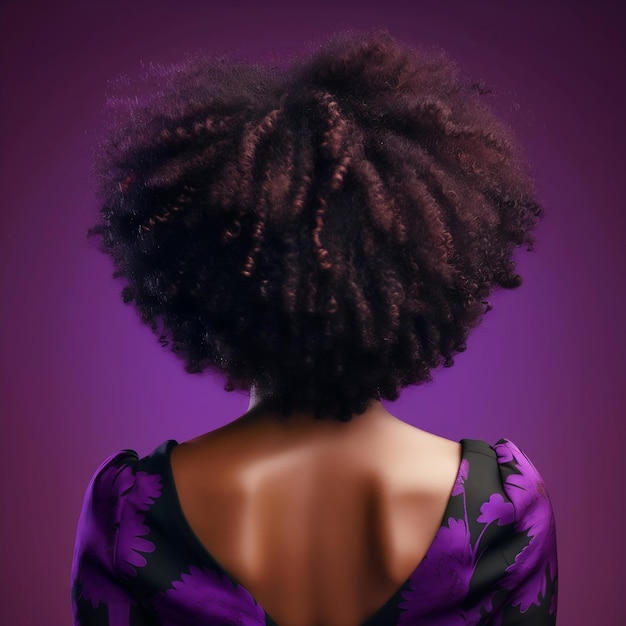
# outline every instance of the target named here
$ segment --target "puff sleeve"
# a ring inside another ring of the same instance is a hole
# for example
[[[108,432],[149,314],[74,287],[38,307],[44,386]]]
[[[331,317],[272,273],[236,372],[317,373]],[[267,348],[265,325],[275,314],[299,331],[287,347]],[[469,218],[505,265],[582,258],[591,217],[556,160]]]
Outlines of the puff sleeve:
[[[141,523],[140,511],[142,503],[150,502],[159,485],[138,485],[136,468],[137,454],[132,450],[123,450],[106,458],[94,473],[87,487],[77,527],[71,573],[71,593],[73,624],[77,626],[103,625],[112,626],[147,626],[148,622],[141,619],[141,608],[132,590],[131,582],[137,568],[146,564],[143,554],[154,550],[154,545],[142,536],[148,531]]]
[[[556,623],[558,584],[558,569],[555,519],[550,499],[543,479],[528,457],[513,442],[501,438],[493,447],[496,452],[498,464],[504,492],[508,499],[499,503],[498,524],[512,523],[513,528],[508,540],[502,544],[501,551],[507,566],[499,585],[505,592],[501,595],[490,622],[493,626],[552,626]]]

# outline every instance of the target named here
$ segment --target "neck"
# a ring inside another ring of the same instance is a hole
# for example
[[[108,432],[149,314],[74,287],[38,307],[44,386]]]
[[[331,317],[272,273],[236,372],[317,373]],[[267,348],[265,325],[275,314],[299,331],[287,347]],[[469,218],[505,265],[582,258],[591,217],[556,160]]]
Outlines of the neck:
[[[253,385],[250,390],[250,396],[248,410],[244,417],[248,420],[269,420],[279,422],[289,429],[289,425],[300,428],[304,427],[312,429],[339,428],[346,430],[356,429],[358,425],[396,418],[386,411],[381,401],[376,399],[370,401],[364,413],[354,416],[349,422],[327,419],[315,419],[314,409],[296,409],[286,420],[280,412],[280,398],[268,387]]]

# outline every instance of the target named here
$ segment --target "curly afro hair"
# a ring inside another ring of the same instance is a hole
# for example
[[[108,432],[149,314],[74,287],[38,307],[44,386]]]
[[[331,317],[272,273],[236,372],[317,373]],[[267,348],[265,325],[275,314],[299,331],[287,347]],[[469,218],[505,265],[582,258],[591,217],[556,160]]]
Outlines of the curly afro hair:
[[[346,420],[363,412],[372,399],[396,400],[402,388],[432,380],[431,369],[453,365],[453,355],[465,350],[468,333],[491,307],[487,297],[495,288],[516,288],[522,283],[511,256],[518,245],[533,250],[533,231],[542,213],[529,168],[510,129],[486,104],[482,85],[460,77],[456,64],[443,52],[430,53],[401,44],[384,29],[361,34],[345,31],[279,68],[221,57],[193,57],[176,66],[159,70],[159,88],[148,98],[129,100],[130,113],[109,130],[96,151],[100,221],[87,231],[114,260],[114,277],[124,277],[123,302],[134,302],[143,320],[184,363],[189,374],[208,370],[222,374],[228,391],[263,383],[276,391],[286,415],[298,408],[314,409],[316,417]]]

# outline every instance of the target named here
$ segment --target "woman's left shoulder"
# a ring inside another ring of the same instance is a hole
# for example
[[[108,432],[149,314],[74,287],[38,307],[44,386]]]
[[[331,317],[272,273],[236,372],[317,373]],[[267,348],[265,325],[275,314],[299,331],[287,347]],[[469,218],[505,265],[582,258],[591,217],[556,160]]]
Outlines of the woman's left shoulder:
[[[518,577],[530,576],[532,571],[556,581],[558,572],[555,516],[552,504],[544,478],[526,453],[517,445],[509,439],[501,438],[492,446],[496,454],[497,463],[504,494],[508,500],[500,510],[503,517],[510,517],[516,532],[528,537],[528,543],[520,552],[509,558],[510,571]],[[484,508],[482,514],[488,518],[489,512]],[[504,513],[507,504],[510,508],[508,515]]]
[[[500,438],[492,447],[496,454],[499,471],[507,493],[521,510],[522,505],[528,505],[539,500],[543,501],[545,506],[550,500],[544,478],[530,458],[528,454],[512,441],[506,438]]]

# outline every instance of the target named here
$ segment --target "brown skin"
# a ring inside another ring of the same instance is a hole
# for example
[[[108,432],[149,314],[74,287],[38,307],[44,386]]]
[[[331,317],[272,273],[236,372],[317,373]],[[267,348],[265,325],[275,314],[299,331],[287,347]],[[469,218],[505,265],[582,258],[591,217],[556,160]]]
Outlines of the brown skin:
[[[249,410],[234,422],[174,447],[171,457],[172,469],[182,510],[198,538],[219,563],[244,586],[280,626],[357,626],[386,603],[423,559],[441,523],[460,463],[461,445],[410,426],[387,412],[379,401],[373,401],[365,412],[349,422],[316,419],[302,410],[284,421],[274,409],[272,396],[252,390]]]

